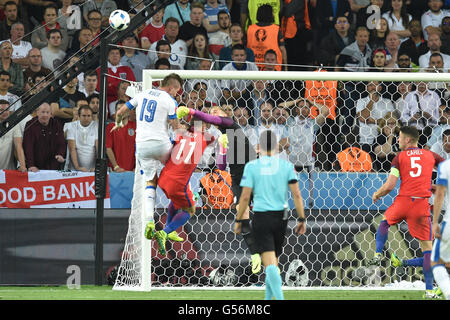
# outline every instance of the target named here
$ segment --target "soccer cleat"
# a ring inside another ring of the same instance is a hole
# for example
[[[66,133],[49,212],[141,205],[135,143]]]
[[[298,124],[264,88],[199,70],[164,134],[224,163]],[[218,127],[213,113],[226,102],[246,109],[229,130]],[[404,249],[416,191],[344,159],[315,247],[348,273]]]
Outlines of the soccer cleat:
[[[156,240],[158,245],[158,252],[163,256],[167,255],[166,254],[166,247],[167,233],[163,230],[161,230],[156,232],[155,237]]]
[[[395,267],[399,267],[403,266],[403,263],[401,259],[399,258],[398,257],[395,253],[392,253],[390,258],[391,264]]]
[[[171,231],[173,232],[170,232],[167,236],[168,239],[172,241],[180,242],[184,241],[184,238],[180,237],[176,231]]]
[[[442,291],[439,287],[435,287],[437,288],[433,289],[433,292],[440,298],[444,298],[444,295]]]
[[[145,237],[150,240],[152,240],[155,236],[155,223],[152,221],[147,223],[145,231]]]
[[[369,266],[378,265],[378,267],[381,263],[382,257],[381,253],[375,253],[374,257],[370,260],[369,259],[368,264]]]
[[[259,273],[261,269],[261,256],[258,254],[253,254],[251,257],[252,272],[255,274]]]
[[[424,299],[441,299],[441,296],[439,294],[440,288],[435,288],[437,289],[430,290],[426,290],[424,295],[423,296]],[[441,293],[442,295],[442,292]]]

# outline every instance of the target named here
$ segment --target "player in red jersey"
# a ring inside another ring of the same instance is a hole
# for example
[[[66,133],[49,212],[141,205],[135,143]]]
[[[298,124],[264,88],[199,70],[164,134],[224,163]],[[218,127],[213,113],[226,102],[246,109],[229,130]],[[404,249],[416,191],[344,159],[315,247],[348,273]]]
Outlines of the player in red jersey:
[[[431,226],[431,216],[429,202],[432,192],[432,171],[444,159],[435,153],[425,149],[418,148],[419,133],[415,127],[401,127],[398,141],[401,152],[393,159],[390,173],[385,183],[373,195],[371,199],[375,202],[392,191],[395,187],[399,177],[401,181],[399,192],[391,206],[387,209],[376,233],[376,252],[374,257],[369,261],[369,265],[379,265],[381,261],[383,248],[388,238],[388,231],[390,226],[406,220],[411,235],[419,241],[423,255],[423,257],[409,260],[401,260],[392,252],[391,261],[394,267],[403,266],[422,266],[426,285],[426,297],[434,297],[433,286],[433,277],[430,258],[433,238]]]
[[[154,233],[158,244],[158,250],[161,255],[166,255],[166,250],[165,246],[168,235],[172,235],[171,239],[175,240],[178,236],[173,232],[187,222],[191,216],[195,215],[195,203],[194,196],[190,188],[189,183],[190,178],[201,158],[206,147],[215,142],[215,137],[205,132],[206,124],[207,123],[192,119],[188,123],[184,122],[178,131],[170,157],[161,172],[158,181],[158,185],[163,191],[167,197],[171,201],[168,208],[168,216],[166,225],[163,230],[160,230]],[[226,163],[225,157],[227,144],[226,135],[222,135],[219,139],[220,150],[217,165],[222,171]],[[149,224],[146,229],[145,236],[150,239],[154,231],[148,229],[155,225]],[[179,111],[177,113],[178,118],[182,118]],[[186,107],[179,107],[180,110]]]

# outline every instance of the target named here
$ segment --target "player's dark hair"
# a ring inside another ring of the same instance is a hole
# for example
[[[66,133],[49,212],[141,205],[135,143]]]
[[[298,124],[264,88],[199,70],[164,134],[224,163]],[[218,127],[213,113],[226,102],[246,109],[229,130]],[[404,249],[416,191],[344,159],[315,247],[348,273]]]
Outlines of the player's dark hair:
[[[419,138],[419,132],[417,128],[412,126],[404,126],[400,128],[400,132],[409,137],[413,139],[414,142],[418,142]]]
[[[271,130],[267,130],[263,132],[262,132],[259,137],[259,141],[260,149],[266,152],[270,152],[276,148],[278,143],[276,134],[272,131]]]
[[[174,80],[175,81],[178,81],[181,87],[183,86],[183,80],[179,75],[175,73],[172,73],[168,75],[162,80],[161,85],[162,87],[166,87],[172,84]]]
[[[9,101],[2,99],[0,101],[0,105],[4,105],[5,104],[9,105],[10,104]]]

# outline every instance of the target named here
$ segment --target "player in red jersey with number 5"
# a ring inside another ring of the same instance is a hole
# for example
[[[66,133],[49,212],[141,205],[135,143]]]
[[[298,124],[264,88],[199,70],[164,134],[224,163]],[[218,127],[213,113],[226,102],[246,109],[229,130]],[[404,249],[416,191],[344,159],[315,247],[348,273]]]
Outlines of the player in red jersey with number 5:
[[[432,171],[444,159],[435,153],[425,149],[418,148],[419,133],[415,127],[401,127],[398,141],[401,152],[393,159],[390,173],[385,183],[373,195],[371,199],[375,202],[392,191],[395,187],[399,178],[401,179],[400,190],[393,203],[385,212],[384,217],[380,224],[376,234],[376,254],[369,262],[370,265],[379,265],[381,261],[383,248],[388,238],[388,231],[390,226],[406,220],[411,235],[419,241],[423,255],[423,257],[409,260],[401,260],[392,252],[391,261],[394,267],[405,266],[422,266],[425,279],[426,289],[425,298],[435,298],[436,294],[433,290],[433,277],[430,258],[433,238],[429,199],[432,193]]]
[[[206,127],[204,122],[198,121],[189,121],[181,126],[186,126],[186,130],[178,130],[174,146],[172,150],[171,155],[161,172],[158,181],[158,185],[163,191],[167,197],[171,201],[168,208],[168,213],[167,222],[165,228],[154,233],[151,229],[155,224],[148,224],[146,229],[145,236],[150,239],[153,233],[158,244],[158,250],[161,255],[166,255],[165,243],[167,239],[176,240],[178,235],[174,234],[175,230],[186,223],[195,213],[195,204],[194,197],[189,185],[189,181],[201,158],[206,147],[215,142],[215,137],[204,132]],[[226,135],[222,135],[219,139],[220,150],[217,162],[218,169],[224,169],[226,162],[225,158],[227,145]],[[182,118],[179,111],[186,107],[182,106],[177,109],[177,117]]]

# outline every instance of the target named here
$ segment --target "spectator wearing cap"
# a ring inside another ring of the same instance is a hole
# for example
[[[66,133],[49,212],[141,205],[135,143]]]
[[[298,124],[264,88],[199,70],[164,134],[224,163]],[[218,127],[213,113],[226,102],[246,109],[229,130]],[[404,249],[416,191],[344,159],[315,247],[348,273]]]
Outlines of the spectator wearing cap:
[[[373,53],[372,58],[371,65],[374,69],[370,71],[378,72],[380,72],[391,71],[385,69],[387,63],[386,62],[386,51],[383,49],[377,48]]]
[[[122,43],[124,51],[124,55],[121,57],[120,62],[122,65],[127,66],[131,68],[133,72],[137,82],[142,82],[142,73],[144,69],[149,68],[150,64],[150,58],[144,53],[138,50],[139,46],[138,38],[134,34],[130,34],[125,38],[123,39]]]

